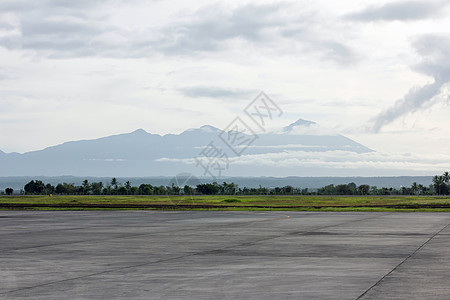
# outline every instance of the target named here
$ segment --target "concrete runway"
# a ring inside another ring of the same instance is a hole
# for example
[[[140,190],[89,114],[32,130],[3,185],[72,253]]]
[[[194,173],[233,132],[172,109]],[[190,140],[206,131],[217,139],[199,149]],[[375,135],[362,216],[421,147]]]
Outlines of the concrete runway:
[[[371,213],[349,212],[239,212],[178,211],[174,212],[150,211],[90,211],[78,212],[48,211],[0,211],[0,299],[450,299],[450,213]]]

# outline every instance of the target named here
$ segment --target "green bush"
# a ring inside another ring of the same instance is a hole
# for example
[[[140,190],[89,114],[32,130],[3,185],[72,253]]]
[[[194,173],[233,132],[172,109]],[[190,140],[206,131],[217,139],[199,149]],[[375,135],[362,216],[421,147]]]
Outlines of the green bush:
[[[232,203],[241,202],[241,200],[232,198],[228,199],[224,199],[222,202]]]

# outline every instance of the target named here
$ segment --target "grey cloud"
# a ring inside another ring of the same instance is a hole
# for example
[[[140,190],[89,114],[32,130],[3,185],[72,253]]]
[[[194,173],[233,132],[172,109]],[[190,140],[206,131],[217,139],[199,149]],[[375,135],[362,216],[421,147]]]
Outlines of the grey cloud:
[[[189,54],[193,52],[213,51],[219,50],[225,41],[236,38],[242,38],[254,42],[260,42],[264,40],[264,31],[281,25],[282,23],[271,18],[282,6],[282,4],[272,5],[262,5],[258,6],[250,4],[236,9],[230,13],[221,10],[220,6],[211,7],[198,11],[195,16],[197,20],[190,23],[186,22],[174,25],[163,29],[164,38],[153,45],[167,54]]]
[[[75,9],[81,10],[85,10],[97,5],[101,3],[105,3],[107,1],[97,0],[79,0],[75,1],[53,0],[27,1],[29,0],[2,0],[0,3],[0,10],[4,11],[15,12],[25,12],[46,11],[48,12],[57,10],[61,11],[64,10],[71,11],[72,14]]]
[[[324,48],[329,50],[325,53],[326,57],[337,62],[344,63],[350,63],[354,62],[357,58],[358,56],[352,49],[345,45],[341,43],[334,41],[329,41],[323,43]]]
[[[207,51],[223,51],[223,43],[228,40],[240,37],[253,42],[258,42],[264,39],[264,30],[276,26],[277,22],[270,18],[282,5],[248,5],[235,9],[230,13],[226,13],[217,5],[202,9],[193,16],[194,21],[175,22],[157,31],[147,32],[148,39],[143,38],[144,34],[138,36],[107,23],[107,19],[89,13],[95,5],[105,5],[100,1],[44,1],[28,5],[23,1],[7,1],[0,3],[0,9],[18,14],[20,18],[20,34],[8,35],[0,39],[0,45],[9,49],[20,48],[41,51],[46,51],[45,55],[52,57],[84,56],[88,55],[130,57],[146,57],[153,51],[162,52],[167,55],[191,55],[196,52]],[[114,35],[120,37],[121,43],[114,43],[102,35]],[[159,35],[163,38],[154,38]],[[216,17],[210,17],[214,13]]]
[[[16,28],[13,25],[6,22],[0,21],[0,29],[10,30]]]
[[[21,25],[22,33],[26,36],[38,36],[45,35],[52,36],[69,35],[73,34],[86,35],[95,35],[103,31],[93,27],[81,20],[77,21],[68,19],[62,20],[45,20],[29,19],[23,21]]]
[[[438,81],[447,82],[450,78],[450,62],[448,58],[450,51],[450,38],[446,35],[437,35],[432,34],[428,35],[425,35],[413,41],[413,46],[419,54],[423,56],[423,61],[414,67],[414,69],[427,75],[434,77]]]
[[[308,29],[309,23],[299,25],[301,26],[295,29],[290,28],[282,31],[282,35],[287,38],[296,40],[300,44],[302,51],[310,53],[318,53],[322,59],[332,61],[341,65],[349,65],[353,64],[359,60],[360,56],[353,50],[351,48],[340,42],[332,39],[325,39],[316,34],[313,33]]]
[[[56,10],[52,15],[51,10],[47,12],[41,12],[23,13],[19,15],[21,20],[19,28],[19,33],[14,33],[0,38],[0,45],[9,49],[29,49],[44,52],[46,56],[56,58],[60,57],[95,56],[118,56],[126,50],[125,47],[115,48],[113,44],[103,36],[112,33],[126,37],[127,33],[123,32],[117,28],[80,14],[76,15],[72,11],[68,15]]]
[[[347,46],[339,42],[330,40],[331,41],[314,41],[310,42],[308,46],[312,51],[316,51],[320,53],[323,59],[332,61],[341,65],[351,65],[358,61],[360,57],[357,53]]]
[[[392,122],[402,116],[408,113],[417,111],[439,94],[442,87],[450,82],[450,63],[447,56],[450,51],[450,38],[437,35],[426,35],[414,40],[413,45],[417,52],[423,56],[423,61],[418,65],[413,68],[421,73],[434,77],[434,82],[418,88],[413,88],[402,98],[396,101],[393,106],[382,112],[372,120],[372,129],[376,132],[386,125]]]
[[[7,35],[1,38],[0,39],[0,46],[2,46],[8,49],[16,49],[22,47],[21,36],[16,34],[11,34],[13,35]]]
[[[236,89],[215,87],[201,86],[196,86],[192,87],[186,87],[180,88],[177,90],[187,97],[196,98],[204,97],[209,98],[246,98],[253,93],[253,91]]]
[[[97,14],[93,15],[94,8],[98,8],[99,5],[104,5],[108,2],[98,0],[92,1],[88,0],[76,1],[59,1],[55,0],[31,1],[18,0],[10,1],[7,0],[0,2],[0,10],[10,12],[16,14],[20,20],[18,31],[0,38],[0,45],[9,49],[29,49],[43,52],[47,56],[55,58],[60,57],[72,57],[94,55],[104,55],[107,53],[111,56],[117,55],[113,46],[103,35],[110,33],[127,35],[118,29],[103,23],[104,19]]]
[[[313,31],[314,25],[320,23],[320,17],[315,14],[305,14],[294,21],[284,19],[278,15],[278,12],[291,9],[288,5],[280,3],[268,5],[247,5],[228,12],[222,11],[219,6],[212,6],[207,9],[200,10],[195,16],[195,21],[186,21],[163,29],[164,38],[150,43],[155,48],[167,55],[192,55],[196,53],[219,51],[226,49],[226,42],[236,38],[240,38],[263,47],[271,47],[272,38],[269,33],[274,33],[280,37],[292,41],[301,45],[302,49],[310,53],[318,53],[320,58],[344,65],[354,64],[360,58],[351,48],[340,42],[332,39],[320,38],[320,34]]]
[[[109,28],[103,28],[99,25],[95,26],[91,23],[82,20],[76,21],[68,19],[56,21],[52,20],[27,20],[22,23],[22,35],[21,44],[22,48],[26,49],[43,50],[53,52],[51,56],[57,57],[60,56],[78,56],[95,55],[107,50],[109,46],[107,42],[101,39],[101,35],[107,32]]]
[[[443,7],[449,3],[445,1],[405,1],[403,2],[389,3],[379,6],[371,6],[359,12],[346,15],[347,20],[348,19],[359,21],[388,21],[403,20],[403,21],[424,19],[434,17],[441,13]]]
[[[23,12],[32,11],[38,9],[45,3],[40,3],[37,1],[32,1],[16,0],[18,1],[12,0],[6,0],[1,2],[0,3],[0,8],[2,11],[15,12]]]
[[[180,21],[175,21],[161,28],[138,32],[130,32],[114,24],[108,23],[108,17],[91,12],[100,11],[107,1],[67,1],[45,0],[29,4],[25,0],[9,1],[0,2],[0,10],[11,11],[19,16],[20,24],[16,31],[0,38],[0,45],[9,49],[25,49],[38,51],[42,55],[53,58],[96,56],[111,57],[147,57],[155,53],[161,53],[168,56],[193,56],[210,52],[222,52],[227,50],[228,42],[237,39],[241,39],[263,48],[283,47],[284,43],[289,46],[289,54],[294,54],[291,47],[292,43],[300,46],[304,53],[317,55],[321,59],[329,60],[342,65],[348,65],[358,61],[358,56],[352,49],[341,42],[332,38],[326,38],[321,35],[320,17],[313,13],[298,15],[296,19],[287,19],[283,12],[293,8],[288,4],[282,3],[260,5],[250,4],[227,10],[217,4],[202,8],[192,15],[186,16]]]
[[[374,119],[373,128],[374,131],[377,132],[383,127],[388,124],[405,114],[416,111],[421,108],[424,103],[430,100],[436,95],[437,95],[443,83],[435,81],[434,83],[428,84],[422,87],[418,88],[414,88],[409,91],[403,98],[396,101],[394,105],[381,113]]]

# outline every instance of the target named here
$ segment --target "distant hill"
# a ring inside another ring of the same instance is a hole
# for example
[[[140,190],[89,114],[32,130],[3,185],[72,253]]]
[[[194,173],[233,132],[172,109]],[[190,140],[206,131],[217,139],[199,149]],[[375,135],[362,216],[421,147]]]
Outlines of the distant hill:
[[[13,153],[6,154],[0,151],[0,176],[59,176],[63,175],[86,176],[131,176],[135,177],[154,176],[170,176],[182,172],[190,172],[201,176],[203,171],[196,166],[193,158],[199,156],[204,148],[211,143],[221,146],[222,150],[230,160],[231,167],[227,174],[232,175],[259,176],[263,175],[272,176],[279,176],[284,173],[282,165],[260,164],[266,160],[267,155],[272,156],[283,155],[297,151],[304,153],[313,152],[318,155],[331,151],[340,151],[348,153],[368,153],[372,150],[344,136],[327,131],[314,122],[300,119],[278,131],[251,136],[250,132],[241,136],[245,139],[255,137],[250,146],[245,148],[228,148],[224,142],[224,138],[233,138],[233,130],[225,132],[215,127],[208,125],[193,129],[189,129],[179,134],[172,134],[162,135],[149,133],[142,129],[137,130],[130,133],[121,134],[90,140],[71,141],[37,151],[28,152],[23,154]],[[312,173],[316,168],[295,169],[293,174],[302,176],[317,175]],[[239,160],[249,159],[248,161],[233,164],[233,160],[240,155]],[[292,175],[292,170],[287,174]]]

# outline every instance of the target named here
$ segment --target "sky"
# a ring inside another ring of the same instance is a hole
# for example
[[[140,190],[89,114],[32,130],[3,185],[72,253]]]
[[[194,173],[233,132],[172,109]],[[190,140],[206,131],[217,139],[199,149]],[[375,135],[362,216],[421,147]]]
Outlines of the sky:
[[[300,118],[313,121],[388,156],[439,158],[450,151],[449,87],[450,75],[450,1],[207,1],[119,1],[0,0],[0,151],[25,153],[72,140],[89,139],[132,131],[139,128],[158,134],[177,133],[207,124],[223,129],[237,116],[243,115],[243,109],[263,90],[283,111],[283,115],[270,124],[275,128],[288,125]],[[442,160],[441,165],[450,161]]]

